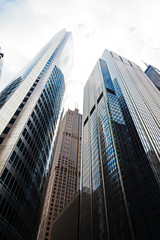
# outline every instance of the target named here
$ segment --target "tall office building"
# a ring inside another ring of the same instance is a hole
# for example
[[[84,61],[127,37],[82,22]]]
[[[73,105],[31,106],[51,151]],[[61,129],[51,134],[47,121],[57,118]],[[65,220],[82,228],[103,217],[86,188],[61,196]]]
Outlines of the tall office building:
[[[160,239],[160,190],[159,186],[160,172],[160,146],[159,142],[160,138],[160,118],[159,93],[153,84],[138,66],[132,62],[112,52],[105,50],[101,59],[99,59],[86,84],[84,90],[83,132],[82,151],[82,166],[80,220],[80,239],[104,239],[111,240],[148,239]]]
[[[41,219],[41,223],[39,229],[38,240],[46,240],[51,239],[53,221],[71,200],[79,189],[80,187],[80,177],[81,155],[81,143],[82,121],[82,115],[78,113],[78,109],[73,110],[75,111],[68,110],[63,118],[60,123],[59,127],[59,131],[52,168],[49,182]],[[70,221],[69,217],[67,221]],[[54,231],[53,233],[53,239],[54,237]]]
[[[156,68],[150,65],[148,65],[147,69],[145,71],[146,74],[151,80],[160,92],[160,71]]]
[[[52,162],[51,156],[53,152],[55,139],[64,92],[67,87],[67,77],[71,70],[72,60],[72,38],[70,33],[62,30],[53,37],[50,41],[28,65],[18,75],[1,93],[0,104],[0,170],[1,176],[0,181],[1,185],[0,192],[0,239],[36,239],[41,211]]]
[[[3,63],[3,59],[4,55],[1,51],[1,46],[0,49],[0,77],[1,79],[1,75]]]

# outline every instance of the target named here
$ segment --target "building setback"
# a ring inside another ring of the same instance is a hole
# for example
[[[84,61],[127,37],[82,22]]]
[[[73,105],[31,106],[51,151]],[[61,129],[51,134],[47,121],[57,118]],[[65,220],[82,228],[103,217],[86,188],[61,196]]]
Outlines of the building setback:
[[[132,62],[112,52],[105,50],[101,59],[99,59],[90,76],[84,88],[83,127],[82,156],[82,169],[80,209],[80,240],[99,239],[115,240],[144,239],[160,239],[160,190],[159,186],[160,180],[160,146],[159,142],[160,130],[159,128],[160,124],[159,93],[153,84],[138,66]]]
[[[75,195],[74,197],[60,214],[58,215],[53,223],[52,228],[51,240],[78,240],[79,238],[79,208],[80,196],[80,192],[78,191]]]
[[[81,143],[82,121],[82,115],[78,113],[77,109],[73,110],[75,111],[68,110],[63,118],[60,123],[59,128],[59,132],[55,152],[50,178],[42,214],[40,227],[39,228],[38,240],[47,240],[51,239],[51,237],[53,222],[59,214],[67,205],[75,195],[78,190],[79,190],[80,186],[80,177],[81,155]],[[53,240],[54,238],[54,230],[53,232]],[[70,219],[67,220],[70,221]],[[77,219],[74,220],[77,221]]]
[[[22,71],[18,75],[1,93],[0,102],[0,172],[1,176],[0,185],[0,239],[11,240],[24,239],[36,239],[41,211],[43,204],[43,200],[47,187],[52,161],[51,153],[53,155],[54,144],[57,131],[57,126],[59,121],[64,92],[67,87],[67,77],[71,70],[72,60],[72,40],[71,33],[62,30],[53,37],[50,41]]]
[[[145,71],[146,74],[157,88],[160,92],[160,71],[156,68],[150,65],[148,65],[147,69]]]

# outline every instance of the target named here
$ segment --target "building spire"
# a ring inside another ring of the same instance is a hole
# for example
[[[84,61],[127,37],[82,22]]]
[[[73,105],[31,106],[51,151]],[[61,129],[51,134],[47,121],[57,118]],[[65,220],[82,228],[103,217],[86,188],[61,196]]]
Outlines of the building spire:
[[[147,68],[149,65],[147,63],[142,60],[142,61],[146,66]]]

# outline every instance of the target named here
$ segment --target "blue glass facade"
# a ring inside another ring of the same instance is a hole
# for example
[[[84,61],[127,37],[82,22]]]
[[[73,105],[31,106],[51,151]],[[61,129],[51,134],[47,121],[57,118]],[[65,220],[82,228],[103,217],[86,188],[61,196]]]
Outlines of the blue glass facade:
[[[143,145],[143,140],[145,140],[145,130],[141,128],[140,131],[143,139],[139,135],[134,122],[139,120],[136,114],[134,119],[127,104],[126,96],[122,90],[118,80],[119,75],[116,75],[115,66],[112,62],[113,53],[109,53],[111,60],[104,53],[103,58],[98,61],[87,82],[84,89],[83,135],[82,148],[82,168],[81,191],[80,218],[80,239],[157,239],[160,237],[159,224],[157,217],[160,213],[160,209],[159,205],[160,197],[159,181],[157,176],[158,166],[156,158],[154,163],[148,156]],[[118,73],[124,78],[124,73],[119,69]]]
[[[145,71],[145,73],[150,79],[157,88],[160,92],[160,71],[156,68],[150,65],[149,65]]]
[[[56,37],[58,34],[52,38],[39,53],[35,56],[33,60],[31,60],[23,70],[18,74],[16,78],[11,81],[11,83],[6,86],[1,93],[0,104],[0,109],[3,105],[10,97],[18,87],[25,79],[34,68],[36,65],[41,59],[45,54],[46,52],[51,46],[56,38]],[[40,78],[49,67],[52,63],[58,50],[63,46],[65,40],[66,39],[62,38],[55,49],[51,56],[50,55],[49,59],[46,59],[46,63],[39,75]],[[61,54],[62,56],[62,53]],[[62,66],[62,63],[61,64]]]
[[[60,113],[63,101],[63,97],[67,86],[67,78],[65,77],[64,64],[58,59],[67,46],[67,41],[71,41],[69,33],[62,31],[53,38],[49,44],[50,48],[45,49],[40,55],[38,68],[36,61],[31,72],[26,75],[21,83],[14,88],[12,93],[5,100],[1,106],[2,111],[7,110],[7,106],[14,96],[18,94],[19,88],[25,86],[26,90],[28,86],[30,88],[26,91],[26,95],[22,96],[22,101],[17,102],[18,106],[12,117],[8,119],[8,123],[1,133],[1,149],[0,160],[1,164],[0,212],[1,216],[0,221],[0,235],[1,239],[36,239],[42,206],[53,158],[54,150],[54,145]],[[12,89],[13,81],[4,92]],[[68,66],[70,66],[70,56],[67,56],[68,60]],[[9,146],[8,153],[4,150]],[[37,71],[36,67],[40,70],[36,77]],[[30,83],[33,75],[32,84]]]

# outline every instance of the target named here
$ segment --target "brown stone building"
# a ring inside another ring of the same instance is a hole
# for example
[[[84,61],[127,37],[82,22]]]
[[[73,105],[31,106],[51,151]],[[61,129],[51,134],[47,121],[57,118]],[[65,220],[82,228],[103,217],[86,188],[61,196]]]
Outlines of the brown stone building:
[[[77,109],[73,110],[75,111],[68,110],[63,118],[60,123],[59,132],[57,143],[55,151],[53,164],[52,168],[49,182],[45,201],[43,209],[39,231],[37,239],[40,240],[47,240],[51,239],[51,233],[52,229],[53,221],[70,201],[74,197],[80,186],[80,175],[81,153],[81,145],[82,123],[82,115],[78,113]]]

